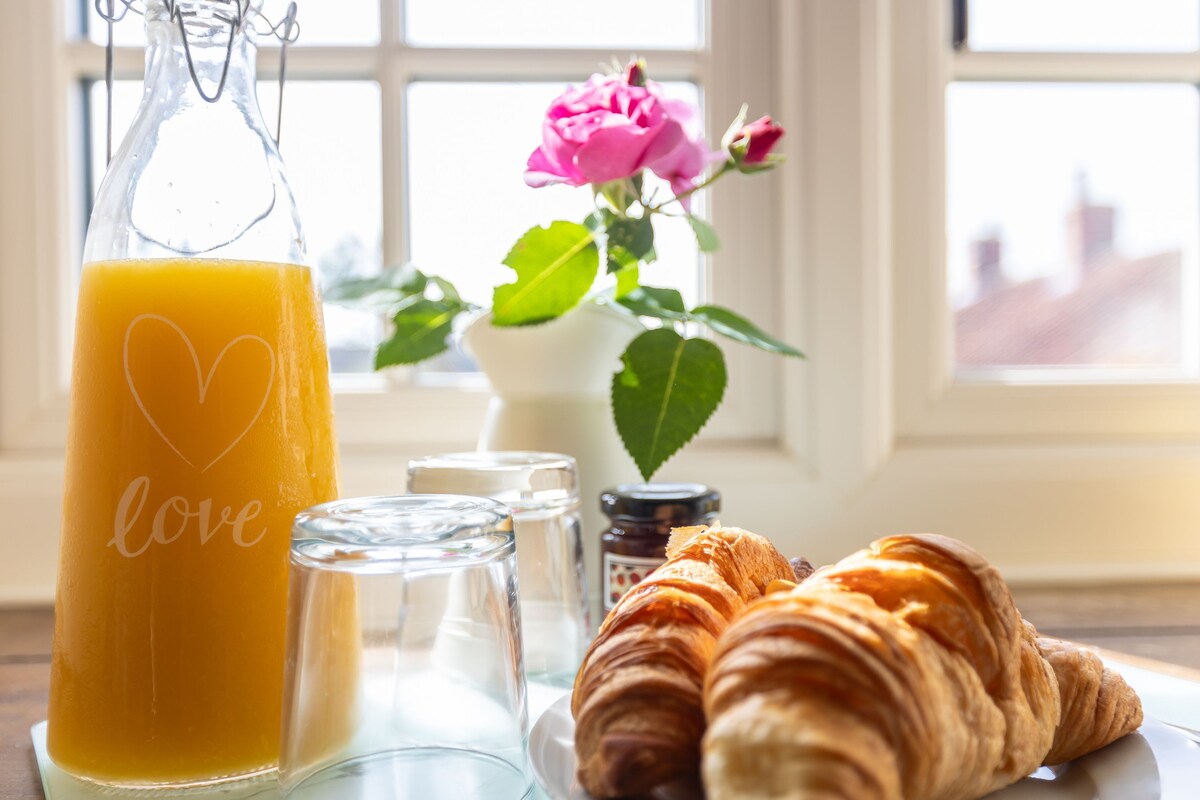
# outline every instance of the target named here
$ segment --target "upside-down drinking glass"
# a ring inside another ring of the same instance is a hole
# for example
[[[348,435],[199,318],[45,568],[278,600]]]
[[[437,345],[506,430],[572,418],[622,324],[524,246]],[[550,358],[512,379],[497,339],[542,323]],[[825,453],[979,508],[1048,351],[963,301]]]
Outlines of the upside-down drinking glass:
[[[515,576],[515,548],[510,514],[503,505],[487,499],[450,495],[346,499],[312,508],[296,518],[292,547],[280,784],[288,798],[353,800],[357,798],[523,798],[532,788],[526,756],[527,718]]]

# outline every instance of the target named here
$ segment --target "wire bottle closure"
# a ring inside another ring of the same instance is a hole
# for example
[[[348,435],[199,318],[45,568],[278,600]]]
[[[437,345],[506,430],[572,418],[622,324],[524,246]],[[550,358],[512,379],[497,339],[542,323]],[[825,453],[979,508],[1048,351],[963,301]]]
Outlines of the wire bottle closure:
[[[215,103],[223,93],[231,59],[234,36],[246,23],[251,0],[208,0],[215,8],[211,17],[229,26],[229,39],[218,85],[211,96],[205,93],[193,62],[184,17],[193,16],[197,12],[185,10],[177,0],[165,0],[170,21],[179,27],[190,76],[201,98],[208,103]],[[144,16],[146,10],[143,0],[94,0],[94,7],[101,18],[105,20],[107,29],[105,68],[106,103],[106,160],[112,162],[112,139],[113,53],[114,49],[113,26],[124,19],[129,12]],[[284,18],[264,29],[254,29],[261,35],[272,35],[280,40],[279,101],[276,124],[275,140],[277,145],[280,140],[283,102],[283,92],[286,76],[287,48],[298,39],[300,32],[296,2],[290,2]]]

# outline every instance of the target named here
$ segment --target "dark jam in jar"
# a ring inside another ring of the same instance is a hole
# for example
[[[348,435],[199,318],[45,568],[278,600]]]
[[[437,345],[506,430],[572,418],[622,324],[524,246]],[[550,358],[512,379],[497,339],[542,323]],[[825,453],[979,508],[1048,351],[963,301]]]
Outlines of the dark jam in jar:
[[[672,528],[714,523],[720,509],[720,493],[706,485],[691,483],[651,483],[620,485],[601,494],[601,511],[611,520],[611,527],[601,535],[602,593],[605,611],[610,610],[621,596],[666,560],[666,547]]]

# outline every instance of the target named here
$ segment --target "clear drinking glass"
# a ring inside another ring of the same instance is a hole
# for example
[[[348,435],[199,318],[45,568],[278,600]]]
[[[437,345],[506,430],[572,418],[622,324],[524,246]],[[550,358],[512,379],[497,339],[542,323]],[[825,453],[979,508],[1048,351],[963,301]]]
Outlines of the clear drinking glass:
[[[591,636],[581,534],[578,480],[574,458],[560,454],[528,452],[470,452],[427,457],[409,462],[409,491],[416,493],[455,493],[485,496],[503,503],[511,509],[515,525],[520,604],[524,641],[524,662],[530,690],[530,708],[535,714],[570,688]]]
[[[346,499],[315,507],[297,516],[292,542],[280,784],[288,798],[523,798],[533,789],[526,756],[527,720],[511,514],[503,505],[487,499],[449,495]]]

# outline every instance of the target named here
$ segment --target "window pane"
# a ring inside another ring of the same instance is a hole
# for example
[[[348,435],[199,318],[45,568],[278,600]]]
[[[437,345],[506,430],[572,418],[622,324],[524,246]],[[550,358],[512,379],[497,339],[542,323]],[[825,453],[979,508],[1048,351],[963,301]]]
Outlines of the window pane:
[[[968,12],[968,45],[973,50],[1126,52],[1135,51],[1162,52],[1186,52],[1200,48],[1200,4],[1195,0],[970,0]]]
[[[409,178],[408,202],[410,255],[413,263],[423,270],[452,280],[467,300],[490,305],[492,287],[516,277],[501,262],[517,238],[530,227],[561,219],[582,221],[594,206],[590,191],[582,187],[553,186],[537,189],[527,187],[522,176],[527,158],[540,142],[542,117],[549,104],[565,87],[559,83],[464,83],[418,82],[409,86],[407,147]],[[641,273],[646,284],[679,286],[690,304],[697,302],[700,292],[700,257],[690,226],[678,219],[655,219],[657,261]],[[476,124],[447,124],[447,120],[461,119],[462,109],[470,109],[471,120],[505,120],[505,124],[488,126],[484,137]],[[664,85],[670,94],[698,102],[697,86],[685,83]]]
[[[412,44],[436,46],[546,47],[618,48],[622,54],[632,49],[696,49],[702,44],[702,0],[610,0],[601,5],[583,0],[522,0],[516,12],[515,4],[488,0],[406,0],[406,37]]]
[[[1197,256],[1200,180],[1197,90],[1186,85],[957,84],[948,89],[948,295],[955,312],[956,364],[960,372],[999,378],[998,368],[1089,367],[1084,379],[1146,377],[1146,370],[1178,375],[1196,373],[1200,332],[1197,327]]]
[[[379,86],[371,81],[290,81],[286,86],[281,150],[304,224],[309,263],[318,269],[322,285],[349,273],[369,274],[379,270],[381,261],[381,119]],[[372,349],[382,336],[382,322],[377,316],[326,305],[325,316],[332,368],[335,372],[370,371]],[[92,185],[94,192],[104,174],[104,84],[94,83],[90,88]],[[114,86],[114,137],[118,143],[130,124],[142,92],[142,81],[117,81]],[[259,86],[260,101],[269,127],[273,127],[279,93],[275,81],[262,81]]]
[[[380,35],[379,0],[299,0],[297,17],[301,32],[296,46],[349,45],[368,45],[378,43]],[[271,23],[278,23],[285,17],[289,0],[265,0],[256,28],[260,33],[258,40],[260,46],[278,45],[278,39],[267,32]],[[119,23],[114,26],[114,43],[118,46],[144,47],[144,18],[131,12]],[[96,12],[92,0],[86,0],[87,12],[85,18],[88,36],[93,42],[104,44],[107,40],[106,23]],[[69,4],[79,0],[66,0]]]

